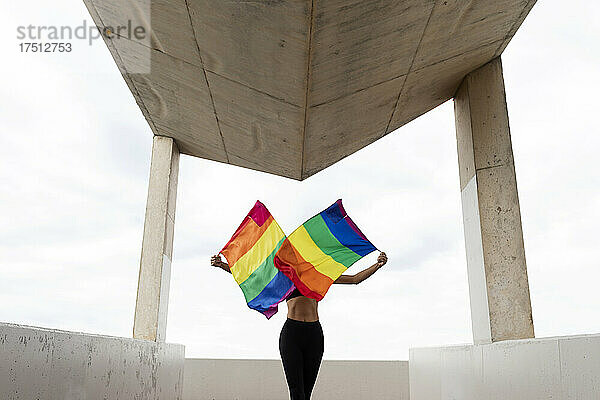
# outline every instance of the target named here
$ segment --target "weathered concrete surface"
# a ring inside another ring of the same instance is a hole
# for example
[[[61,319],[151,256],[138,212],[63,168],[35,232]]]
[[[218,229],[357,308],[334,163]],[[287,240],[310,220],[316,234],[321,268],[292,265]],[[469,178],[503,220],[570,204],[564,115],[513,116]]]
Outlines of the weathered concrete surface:
[[[490,344],[472,345],[463,345],[423,348],[412,348],[409,353],[410,373],[410,400],[440,400],[445,399],[468,400],[521,400],[544,399],[567,400],[595,400],[599,398],[600,389],[600,334],[531,339],[509,340]]]
[[[119,399],[174,400],[182,398],[184,358],[184,345],[159,343],[149,341],[87,334],[0,323],[0,399],[7,400],[115,400]]]
[[[473,339],[475,344],[510,339],[534,338],[534,331],[515,171],[501,62],[498,57],[467,75],[458,90],[455,99],[456,128],[459,168],[471,309]]]
[[[172,255],[179,160],[179,152],[173,138],[155,136],[153,142],[149,184],[140,266],[133,333],[134,338],[158,341],[165,341]]]
[[[252,1],[192,0],[83,0],[98,27],[125,24],[132,14],[138,23],[140,10],[151,9],[150,40],[132,40],[115,36],[105,41],[154,134],[175,138],[182,153],[298,179],[304,179],[371,143],[452,97],[464,75],[500,55],[534,4],[536,0],[405,0],[329,0],[325,2],[309,0]],[[149,63],[151,73],[138,73]]]
[[[236,399],[251,400],[280,400],[289,398],[283,368],[280,360],[238,360],[216,359],[186,359],[183,395],[185,400]],[[408,361],[335,361],[323,360],[312,397],[313,400],[408,400],[409,391],[408,382]]]

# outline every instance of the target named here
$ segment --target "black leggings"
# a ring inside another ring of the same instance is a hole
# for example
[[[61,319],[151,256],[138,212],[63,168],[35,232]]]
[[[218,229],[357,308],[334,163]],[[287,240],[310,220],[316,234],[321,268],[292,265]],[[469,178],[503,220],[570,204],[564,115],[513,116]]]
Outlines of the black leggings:
[[[317,377],[324,349],[324,338],[322,329],[319,321],[311,322],[305,322],[293,320],[288,318],[282,328],[279,340],[279,347],[290,395],[290,400],[309,400]]]

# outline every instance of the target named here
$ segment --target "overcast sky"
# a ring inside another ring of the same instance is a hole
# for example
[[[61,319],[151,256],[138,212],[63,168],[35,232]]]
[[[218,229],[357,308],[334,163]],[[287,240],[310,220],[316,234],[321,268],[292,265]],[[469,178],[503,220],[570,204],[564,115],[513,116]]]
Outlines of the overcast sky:
[[[187,156],[181,158],[167,340],[186,345],[186,357],[249,358],[278,358],[277,339],[286,314],[285,304],[271,321],[246,307],[242,293],[229,274],[209,267],[209,258],[223,246],[256,200],[264,202],[287,233],[340,197],[347,210],[373,243],[388,254],[389,264],[360,286],[333,287],[318,308],[326,338],[325,359],[407,359],[409,347],[467,343],[472,340],[452,101],[448,102],[368,147],[301,183],[291,180]],[[1,35],[0,91],[0,321],[77,331],[131,337],[151,150],[152,134],[103,42],[71,41],[74,50],[68,54],[20,54],[16,28],[20,25],[79,25],[92,23],[82,1],[34,1],[3,1],[0,6]],[[600,256],[600,170],[598,159],[600,140],[598,119],[600,84],[600,6],[598,2],[545,0],[538,2],[502,56],[520,201],[536,337],[600,332]],[[375,253],[351,267],[354,272],[375,262]]]

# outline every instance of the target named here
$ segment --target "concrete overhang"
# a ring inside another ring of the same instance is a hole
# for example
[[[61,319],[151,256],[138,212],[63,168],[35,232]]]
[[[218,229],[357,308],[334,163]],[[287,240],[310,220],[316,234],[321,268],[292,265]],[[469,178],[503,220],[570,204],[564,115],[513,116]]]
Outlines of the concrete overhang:
[[[154,134],[175,138],[181,153],[302,180],[346,157],[453,97],[458,85],[466,74],[501,54],[534,4],[536,0],[245,0],[83,0],[98,28],[113,27],[105,41]],[[121,30],[116,35],[114,27],[127,26],[129,19],[145,26],[150,35],[142,41]]]

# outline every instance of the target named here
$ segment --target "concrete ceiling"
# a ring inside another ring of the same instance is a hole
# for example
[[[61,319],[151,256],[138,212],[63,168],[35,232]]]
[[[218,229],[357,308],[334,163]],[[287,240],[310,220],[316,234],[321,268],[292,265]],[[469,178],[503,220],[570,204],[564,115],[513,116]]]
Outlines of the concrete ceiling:
[[[123,33],[104,39],[154,134],[174,137],[182,153],[302,180],[346,157],[453,97],[458,85],[466,74],[501,54],[534,4],[534,0],[172,0],[83,0],[98,27],[126,25],[129,18],[146,25],[151,33],[147,40],[137,40]],[[150,73],[139,73],[144,63],[148,63]]]

